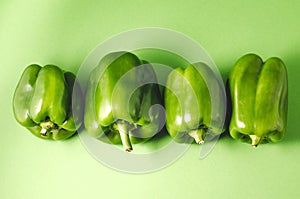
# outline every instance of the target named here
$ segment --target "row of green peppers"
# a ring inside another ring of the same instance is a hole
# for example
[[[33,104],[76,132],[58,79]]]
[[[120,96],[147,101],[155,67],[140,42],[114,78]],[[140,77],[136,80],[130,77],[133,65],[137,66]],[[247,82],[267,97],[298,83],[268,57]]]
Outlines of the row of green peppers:
[[[105,56],[91,73],[85,98],[73,73],[63,71],[59,67],[52,65],[47,65],[43,67],[34,64],[29,66],[25,69],[14,93],[13,104],[14,115],[17,121],[35,135],[41,138],[58,140],[65,139],[73,135],[81,126],[83,121],[87,132],[98,139],[108,143],[117,144],[123,144],[125,151],[132,151],[132,143],[144,142],[152,137],[161,130],[166,120],[166,128],[171,137],[177,142],[195,142],[200,144],[219,135],[225,131],[226,116],[228,112],[226,108],[226,94],[222,83],[208,66],[202,63],[192,64],[184,68],[176,68],[168,76],[163,97],[160,91],[156,74],[150,64],[129,52],[115,52]],[[281,140],[285,133],[287,118],[287,72],[284,63],[278,58],[271,58],[264,62],[260,57],[254,54],[247,54],[238,60],[232,70],[228,81],[232,108],[229,129],[230,135],[235,139],[250,143],[254,146],[264,142],[275,142]],[[165,112],[159,108],[158,104],[165,106]]]

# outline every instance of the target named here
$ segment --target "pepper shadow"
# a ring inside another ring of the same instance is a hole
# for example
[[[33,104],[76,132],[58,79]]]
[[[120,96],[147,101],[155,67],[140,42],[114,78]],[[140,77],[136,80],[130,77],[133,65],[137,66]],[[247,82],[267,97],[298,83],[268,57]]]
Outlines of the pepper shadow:
[[[300,107],[300,86],[299,88],[300,80],[300,69],[299,65],[300,61],[300,52],[295,51],[286,56],[282,56],[282,59],[286,66],[288,75],[288,110],[287,125],[285,137],[283,139],[283,143],[295,143],[300,141],[299,125],[299,121],[300,113],[299,115]]]

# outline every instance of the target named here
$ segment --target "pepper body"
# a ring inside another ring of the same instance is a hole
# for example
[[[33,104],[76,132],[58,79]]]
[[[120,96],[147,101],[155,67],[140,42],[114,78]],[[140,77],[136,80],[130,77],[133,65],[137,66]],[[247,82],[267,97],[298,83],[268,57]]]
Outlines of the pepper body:
[[[81,109],[82,93],[79,85],[75,80],[75,76],[71,73],[62,71],[59,67],[52,65],[47,65],[43,67],[34,64],[28,66],[23,73],[16,88],[13,99],[13,107],[14,115],[17,121],[31,132],[38,137],[45,139],[61,140],[69,137],[73,135],[81,125]]]
[[[288,94],[288,83],[286,67],[280,59],[275,57],[267,59],[264,63],[261,58],[254,54],[247,54],[240,58],[235,65],[231,72],[229,82],[232,105],[232,115],[230,125],[230,135],[235,139],[250,143],[255,147],[260,143],[267,142],[276,142],[282,139],[285,133],[287,118]]]
[[[107,143],[116,144],[123,144],[124,149],[129,152],[133,149],[131,143],[144,142],[155,135],[160,130],[163,123],[163,112],[153,106],[157,104],[161,104],[161,95],[157,83],[157,79],[153,68],[147,62],[139,60],[139,58],[133,54],[128,52],[115,52],[107,55],[100,61],[98,66],[93,70],[89,79],[86,100],[86,106],[84,118],[86,128],[89,134]]]
[[[203,144],[205,139],[211,139],[220,134],[224,131],[223,122],[225,121],[226,109],[225,102],[226,104],[225,90],[220,81],[216,77],[213,71],[206,65],[202,63],[198,63],[194,65],[191,65],[184,69],[179,67],[174,70],[169,74],[166,85],[165,96],[166,120],[166,128],[173,139],[177,142],[181,143],[194,141],[199,144]]]

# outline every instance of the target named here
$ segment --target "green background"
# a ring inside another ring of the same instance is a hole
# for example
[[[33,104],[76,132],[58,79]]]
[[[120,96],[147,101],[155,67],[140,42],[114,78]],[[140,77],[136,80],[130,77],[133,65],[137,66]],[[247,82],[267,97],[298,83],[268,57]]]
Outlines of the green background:
[[[123,1],[119,0],[85,1],[58,0],[52,1],[15,1],[1,0],[0,5],[0,107],[1,114],[0,151],[1,162],[0,167],[0,198],[164,198],[298,198],[300,194],[300,160],[299,105],[300,39],[300,0],[280,1],[263,0],[257,1],[179,0]],[[22,72],[27,65],[33,63],[46,64],[51,62],[75,73],[85,58],[94,47],[108,38],[123,31],[150,26],[169,28],[183,33],[199,42],[210,54],[225,78],[235,61],[245,53],[254,52],[260,55],[265,59],[271,56],[278,56],[283,59],[287,66],[289,78],[289,108],[287,132],[286,137],[280,143],[263,145],[255,149],[248,145],[233,140],[228,136],[224,136],[217,144],[209,156],[202,160],[198,160],[200,146],[193,145],[178,161],[164,169],[149,174],[127,174],[110,169],[93,159],[82,145],[77,135],[64,142],[50,142],[36,138],[14,120],[11,103],[14,90]]]

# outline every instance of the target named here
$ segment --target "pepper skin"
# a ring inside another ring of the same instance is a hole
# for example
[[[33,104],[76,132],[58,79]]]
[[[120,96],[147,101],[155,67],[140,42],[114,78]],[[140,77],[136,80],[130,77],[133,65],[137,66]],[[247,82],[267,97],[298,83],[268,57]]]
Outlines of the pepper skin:
[[[86,106],[84,118],[85,126],[89,134],[102,141],[113,144],[123,144],[124,149],[128,152],[132,151],[132,143],[144,142],[152,137],[160,130],[164,120],[163,112],[152,107],[154,104],[161,104],[162,98],[157,83],[157,79],[154,70],[147,62],[139,60],[139,58],[133,54],[128,52],[113,52],[103,57],[99,64],[92,72],[89,79],[86,100]]]
[[[166,122],[166,127],[170,135],[176,142],[183,143],[189,143],[194,141],[199,144],[204,144],[204,139],[209,140],[221,134],[225,130],[223,124],[219,124],[225,121],[226,111],[226,104],[225,90],[220,81],[218,81],[213,71],[206,65],[202,63],[197,63],[197,69],[195,68],[196,64],[190,65],[185,69],[178,67],[169,74],[166,85],[165,96]]]
[[[82,116],[81,115],[82,95],[80,87],[72,73],[62,71],[59,67],[52,65],[47,65],[43,67],[35,64],[28,66],[23,73],[16,88],[13,99],[13,107],[14,115],[17,121],[35,135],[40,138],[47,139],[60,140],[65,139],[73,135],[81,125]]]
[[[230,75],[229,82],[232,104],[232,115],[230,125],[230,135],[235,139],[250,143],[255,147],[260,143],[276,142],[282,139],[286,130],[288,98],[288,81],[286,68],[283,62],[279,58],[273,57],[263,62],[261,58],[254,54],[247,54],[239,59],[232,70]]]

